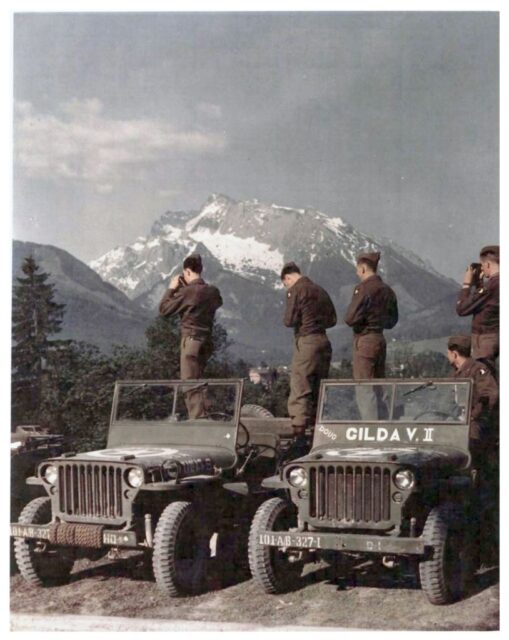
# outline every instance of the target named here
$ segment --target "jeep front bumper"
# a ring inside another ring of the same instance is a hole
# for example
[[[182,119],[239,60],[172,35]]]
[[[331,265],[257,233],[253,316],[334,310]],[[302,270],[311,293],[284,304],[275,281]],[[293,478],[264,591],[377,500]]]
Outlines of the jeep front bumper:
[[[10,534],[12,537],[38,540],[49,542],[51,537],[51,524],[45,525],[11,523],[10,528]],[[122,547],[137,548],[141,546],[134,531],[124,531],[103,529],[101,533],[102,539],[102,546]],[[82,544],[71,545],[83,547],[90,545]],[[80,527],[86,527],[86,525],[80,525]]]
[[[374,553],[424,555],[427,548],[422,538],[372,536],[363,534],[342,534],[315,532],[308,532],[298,533],[279,531],[262,531],[257,538],[260,545],[291,549],[299,549],[327,550]]]

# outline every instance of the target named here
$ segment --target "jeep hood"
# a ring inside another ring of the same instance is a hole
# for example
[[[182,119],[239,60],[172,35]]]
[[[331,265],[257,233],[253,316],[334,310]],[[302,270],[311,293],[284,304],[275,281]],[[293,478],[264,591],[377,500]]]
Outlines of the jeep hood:
[[[145,468],[159,465],[165,461],[174,460],[184,462],[199,459],[209,458],[215,467],[226,468],[233,466],[236,457],[232,451],[224,448],[207,446],[208,447],[178,445],[174,446],[163,445],[159,446],[151,445],[145,447],[138,445],[133,445],[80,453],[67,459],[76,461],[104,463],[113,462],[123,462],[141,466]]]
[[[354,447],[330,447],[317,449],[298,461],[301,462],[322,464],[343,462],[348,463],[391,463],[401,465],[408,465],[420,468],[431,467],[438,470],[447,468],[460,469],[468,467],[471,457],[463,451],[450,447],[437,447],[426,449],[414,447],[360,448]]]

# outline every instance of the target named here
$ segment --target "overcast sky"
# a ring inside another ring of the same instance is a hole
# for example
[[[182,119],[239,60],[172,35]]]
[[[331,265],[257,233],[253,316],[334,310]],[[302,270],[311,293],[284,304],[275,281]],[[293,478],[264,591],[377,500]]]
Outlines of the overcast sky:
[[[221,14],[17,14],[14,21],[15,148],[14,153],[14,238],[58,245],[86,262],[148,233],[152,222],[168,209],[198,209],[213,191],[239,199],[257,199],[289,206],[313,206],[331,215],[339,215],[367,234],[389,237],[434,263],[437,269],[458,279],[482,245],[498,242],[498,137],[498,17],[496,13],[338,13]]]

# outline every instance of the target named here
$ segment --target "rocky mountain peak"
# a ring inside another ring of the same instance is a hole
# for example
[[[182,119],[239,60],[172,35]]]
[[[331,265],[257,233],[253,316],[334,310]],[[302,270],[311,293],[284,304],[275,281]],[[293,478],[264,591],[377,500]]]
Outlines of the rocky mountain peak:
[[[147,237],[139,238],[131,245],[111,251],[90,264],[102,277],[147,308],[155,311],[170,277],[180,270],[184,257],[197,250],[203,254],[205,269],[204,276],[220,286],[225,303],[220,312],[221,321],[226,325],[231,337],[255,348],[262,342],[268,349],[285,335],[282,327],[266,332],[267,318],[280,317],[284,303],[279,275],[282,265],[289,260],[295,260],[303,271],[329,291],[336,305],[340,317],[349,300],[356,281],[355,270],[356,256],[363,251],[382,251],[379,274],[396,289],[403,315],[418,314],[436,304],[449,305],[441,302],[455,295],[455,284],[431,269],[419,257],[387,240],[375,239],[359,231],[341,216],[327,214],[309,206],[299,208],[272,203],[268,204],[255,199],[238,201],[218,192],[209,197],[199,211],[167,211],[154,223]],[[426,330],[429,335],[432,324],[426,314]],[[436,327],[443,326],[443,319],[437,318]]]

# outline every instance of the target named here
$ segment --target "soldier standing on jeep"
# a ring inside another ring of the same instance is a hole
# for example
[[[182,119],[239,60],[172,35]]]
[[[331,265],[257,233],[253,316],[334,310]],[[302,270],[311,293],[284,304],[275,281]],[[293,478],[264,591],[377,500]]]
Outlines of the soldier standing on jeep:
[[[377,269],[380,258],[380,252],[361,253],[357,258],[356,273],[361,283],[355,287],[351,301],[344,318],[345,323],[353,328],[353,378],[357,380],[385,377],[386,343],[383,333],[383,329],[392,329],[398,321],[398,308],[396,294],[377,274]],[[383,403],[376,389],[367,386],[356,389],[358,403],[362,418],[366,420],[375,420],[383,417]]]
[[[203,266],[200,254],[193,254],[185,258],[183,265],[183,273],[172,278],[169,288],[164,294],[159,308],[161,315],[166,316],[179,315],[181,319],[180,368],[181,380],[200,379],[203,375],[204,368],[213,351],[212,334],[213,323],[216,310],[222,306],[223,302],[218,288],[205,282],[201,277]],[[190,390],[186,396],[186,403],[190,418],[198,418],[204,413],[204,402],[202,390]]]
[[[294,328],[295,338],[293,355],[291,364],[290,393],[288,400],[288,411],[291,418],[294,438],[286,457],[293,458],[303,456],[310,448],[305,436],[305,429],[313,424],[316,412],[320,381],[328,376],[332,353],[331,346],[326,334],[326,329],[333,327],[337,321],[335,308],[327,292],[301,273],[299,267],[293,262],[289,262],[282,268],[281,277],[284,286],[288,289],[286,310],[283,321],[286,327]]]

